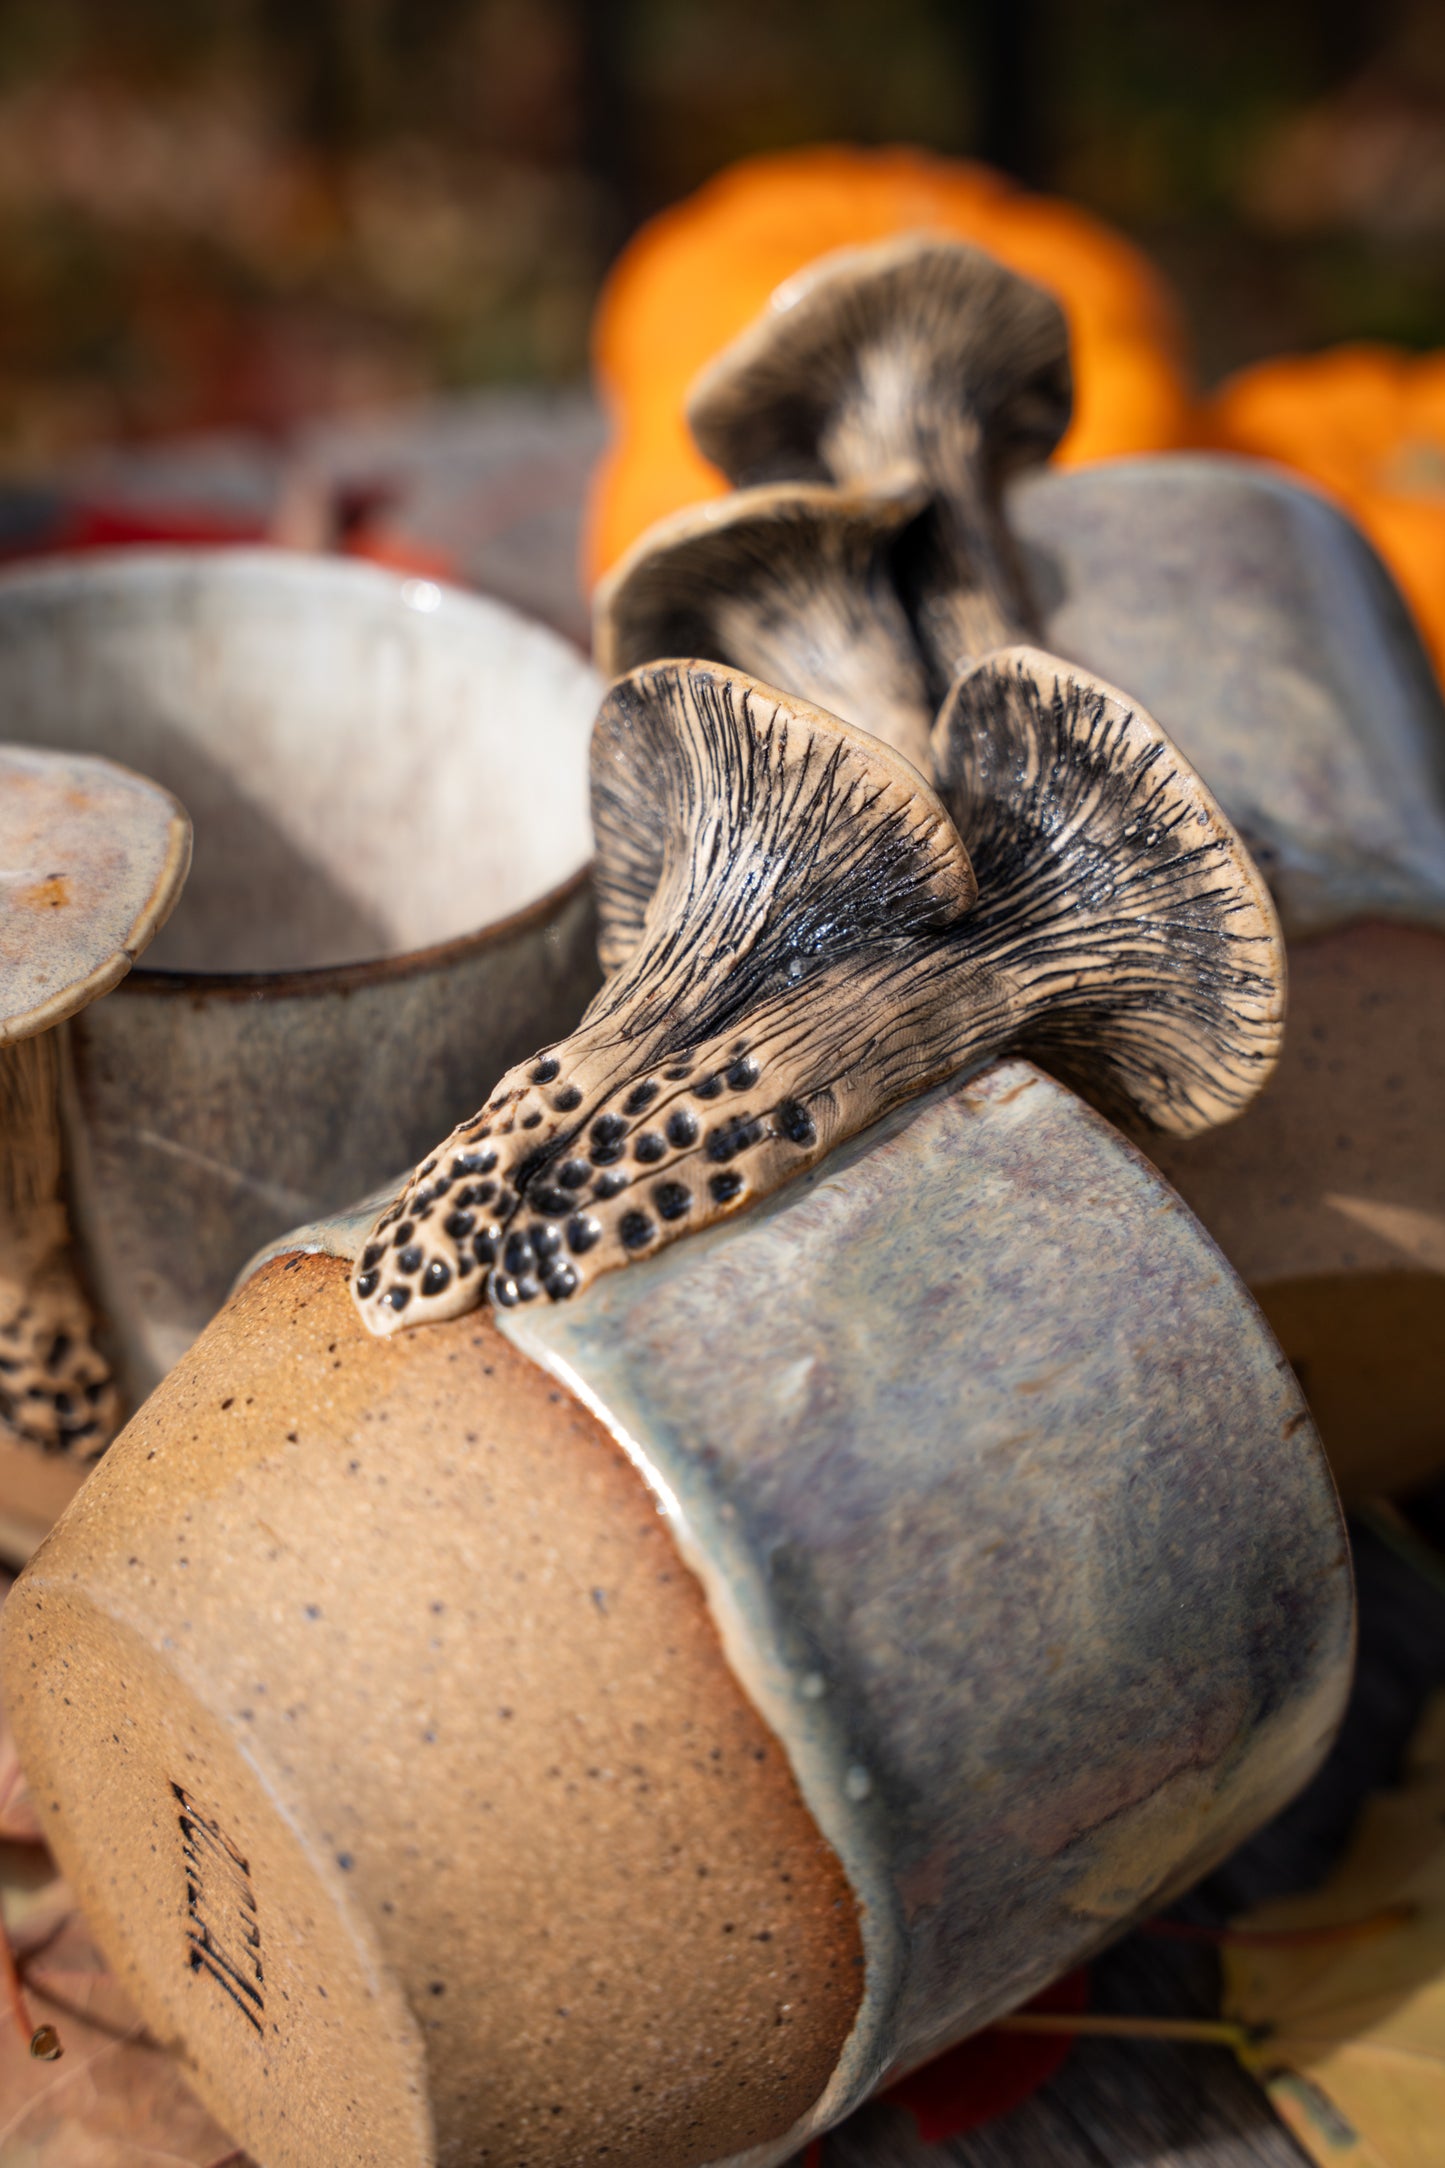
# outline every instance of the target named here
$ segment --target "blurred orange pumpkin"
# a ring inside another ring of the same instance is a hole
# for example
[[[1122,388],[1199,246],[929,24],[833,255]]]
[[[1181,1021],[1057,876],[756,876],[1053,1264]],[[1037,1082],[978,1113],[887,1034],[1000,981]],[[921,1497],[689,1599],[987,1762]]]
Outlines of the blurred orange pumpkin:
[[[1209,446],[1273,459],[1311,478],[1339,498],[1382,554],[1409,602],[1438,669],[1445,677],[1445,352],[1419,356],[1382,345],[1344,345],[1317,355],[1278,357],[1242,371],[1226,381],[1201,410],[1198,437]]]
[[[1175,445],[1187,436],[1190,402],[1173,299],[1145,259],[1124,238],[1070,203],[1024,192],[993,170],[897,148],[874,152],[826,146],[744,160],[641,228],[615,265],[602,294],[594,326],[594,365],[613,424],[613,441],[594,481],[586,555],[588,576],[596,579],[657,519],[726,488],[722,478],[694,449],[682,415],[687,391],[701,367],[763,310],[775,286],[820,254],[910,230],[933,229],[973,241],[1054,291],[1067,311],[1072,332],[1076,389],[1075,417],[1057,456],[1069,463]]]

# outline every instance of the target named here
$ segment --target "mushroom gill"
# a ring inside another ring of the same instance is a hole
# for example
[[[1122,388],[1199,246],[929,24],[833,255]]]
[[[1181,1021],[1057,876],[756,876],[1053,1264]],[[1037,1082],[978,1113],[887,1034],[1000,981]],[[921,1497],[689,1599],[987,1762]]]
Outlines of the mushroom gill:
[[[374,1227],[353,1275],[353,1295],[373,1333],[463,1312],[487,1289],[497,1302],[568,1297],[589,1280],[763,1197],[914,1092],[1009,1049],[1036,1053],[1105,1100],[1179,1133],[1208,1126],[1241,1108],[1265,1080],[1277,1052],[1283,1003],[1282,949],[1267,891],[1202,785],[1150,719],[1119,695],[1026,649],[990,659],[962,681],[938,725],[937,758],[985,873],[978,895],[968,849],[939,797],[889,748],[834,716],[717,665],[650,665],[613,685],[597,720],[592,753],[601,957],[611,976],[571,1036],[505,1076],[489,1101],[425,1162]]]
[[[1019,637],[1032,613],[1000,504],[1009,476],[1048,457],[1068,424],[1073,399],[1066,320],[1054,297],[976,248],[923,234],[825,256],[778,290],[767,312],[704,370],[688,400],[688,419],[699,448],[739,486],[787,480],[875,490],[885,476],[911,475],[929,490],[929,508],[910,533],[900,579],[940,693],[970,659]]]
[[[609,679],[660,657],[704,657],[803,693],[816,704],[878,736],[927,774],[935,704],[894,579],[892,558],[906,529],[928,502],[927,487],[914,477],[866,492],[813,485],[761,486],[685,511],[648,532],[600,585],[594,600],[594,660]]]

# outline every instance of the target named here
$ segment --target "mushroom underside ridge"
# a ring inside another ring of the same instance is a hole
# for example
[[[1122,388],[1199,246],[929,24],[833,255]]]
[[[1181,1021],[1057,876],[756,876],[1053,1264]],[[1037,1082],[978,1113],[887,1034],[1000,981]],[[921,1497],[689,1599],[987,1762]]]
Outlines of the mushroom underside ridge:
[[[1152,718],[1117,690],[1036,650],[1018,646],[987,658],[962,675],[942,710],[933,740],[939,787],[970,849],[981,891],[963,939],[1017,987],[1021,1015],[1015,1044],[1111,1111],[1178,1134],[1203,1129],[1239,1113],[1265,1082],[1278,1056],[1283,1030],[1285,967],[1281,930],[1263,878],[1201,781]]]
[[[505,1076],[489,1101],[412,1180],[366,1246],[354,1289],[373,1330],[469,1307],[486,1272],[498,1300],[569,1294],[585,1279],[760,1193],[737,1163],[764,1146],[769,1188],[822,1152],[868,1094],[875,1045],[912,1078],[914,1059],[897,1032],[891,987],[922,936],[967,914],[976,893],[967,855],[941,802],[908,764],[862,730],[719,666],[662,664],[632,674],[608,694],[593,739],[593,806],[603,938],[615,970],[571,1037]],[[468,1192],[462,1214],[441,1210],[457,1183]],[[831,1097],[835,1070],[846,1117]]]
[[[968,415],[983,424],[1004,467],[1046,456],[1068,423],[1072,395],[1066,320],[1054,296],[972,245],[936,235],[913,234],[823,257],[783,288],[772,307],[705,368],[688,398],[688,422],[699,448],[738,485],[790,480],[858,482],[910,465],[931,480],[930,461],[947,452],[965,412],[963,384],[969,384]]]

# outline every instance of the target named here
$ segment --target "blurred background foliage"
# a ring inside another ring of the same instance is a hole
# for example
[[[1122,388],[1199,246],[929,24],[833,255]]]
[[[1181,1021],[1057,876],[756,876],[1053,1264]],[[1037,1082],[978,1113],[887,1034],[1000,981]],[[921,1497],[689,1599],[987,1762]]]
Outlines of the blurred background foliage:
[[[898,141],[991,161],[1029,184],[1075,197],[1139,240],[1181,292],[1202,383],[1265,354],[1361,337],[1445,346],[1445,6],[1438,0],[779,0],[0,0],[0,466],[23,473],[88,443],[222,427],[284,433],[314,415],[354,413],[425,392],[496,380],[568,381],[585,371],[588,317],[605,267],[640,221],[735,157],[813,140]]]

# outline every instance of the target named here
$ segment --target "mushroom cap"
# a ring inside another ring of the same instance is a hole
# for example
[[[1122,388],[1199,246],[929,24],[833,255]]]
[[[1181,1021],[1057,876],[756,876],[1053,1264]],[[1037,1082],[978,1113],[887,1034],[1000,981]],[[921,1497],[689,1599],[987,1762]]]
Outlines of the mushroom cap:
[[[818,484],[769,484],[687,508],[650,528],[599,584],[594,596],[594,660],[608,678],[666,657],[706,653],[706,640],[739,596],[776,591],[779,608],[795,586],[807,593],[820,570],[854,578],[926,506],[929,492],[921,479],[907,472],[872,489],[840,489]]]
[[[177,901],[191,861],[191,823],[178,801],[156,784],[103,758],[4,745],[0,750],[0,1046],[27,1038],[65,1021],[116,984],[160,929]]]
[[[828,1149],[836,1130],[930,1081],[936,1063],[894,998],[900,960],[966,917],[977,892],[966,852],[943,804],[907,761],[869,733],[723,666],[669,662],[640,668],[611,687],[593,733],[592,768],[600,958],[611,975],[570,1037],[506,1074],[487,1103],[427,1158],[371,1230],[352,1283],[357,1306],[376,1335],[462,1313],[489,1291],[497,1301],[568,1298],[597,1273],[624,1263],[665,1226],[675,1235],[743,1207],[751,1191],[725,1163],[760,1145],[752,1189],[762,1195]],[[930,1014],[949,1001],[930,985],[918,997]],[[657,1205],[658,1224],[639,1210],[645,1197]]]
[[[710,971],[735,968],[741,955],[781,954],[950,923],[970,910],[978,893],[968,855],[943,804],[913,766],[881,740],[807,701],[705,660],[647,665],[613,684],[598,715],[592,742],[592,819],[599,849],[595,869],[603,968],[614,972],[643,942],[645,921],[674,947],[681,923],[717,913],[707,944]]]
[[[650,530],[599,587],[594,602],[594,656],[609,677],[667,657],[703,655],[805,696],[818,706],[881,737],[925,772],[936,703],[892,574],[896,543],[929,501],[928,487],[906,473],[874,489],[805,484],[766,485],[688,509]]]
[[[1286,972],[1283,937],[1265,879],[1206,787],[1156,722],[1125,693],[1040,651],[1021,644],[989,655],[959,677],[941,711],[933,738],[939,794],[951,812],[977,872],[980,899],[966,926],[969,943],[1028,994],[1032,1015],[1012,1041],[1113,1113],[1134,1113],[1163,1131],[1186,1135],[1231,1119],[1268,1080],[1283,1041]]]
[[[1073,401],[1067,323],[1055,297],[976,248],[925,233],[830,254],[778,288],[766,313],[709,364],[696,381],[686,406],[689,424],[700,449],[738,485],[784,479],[850,481],[900,464],[930,479],[931,455],[966,416],[981,430],[992,470],[999,477],[1048,457],[1067,427]]]

